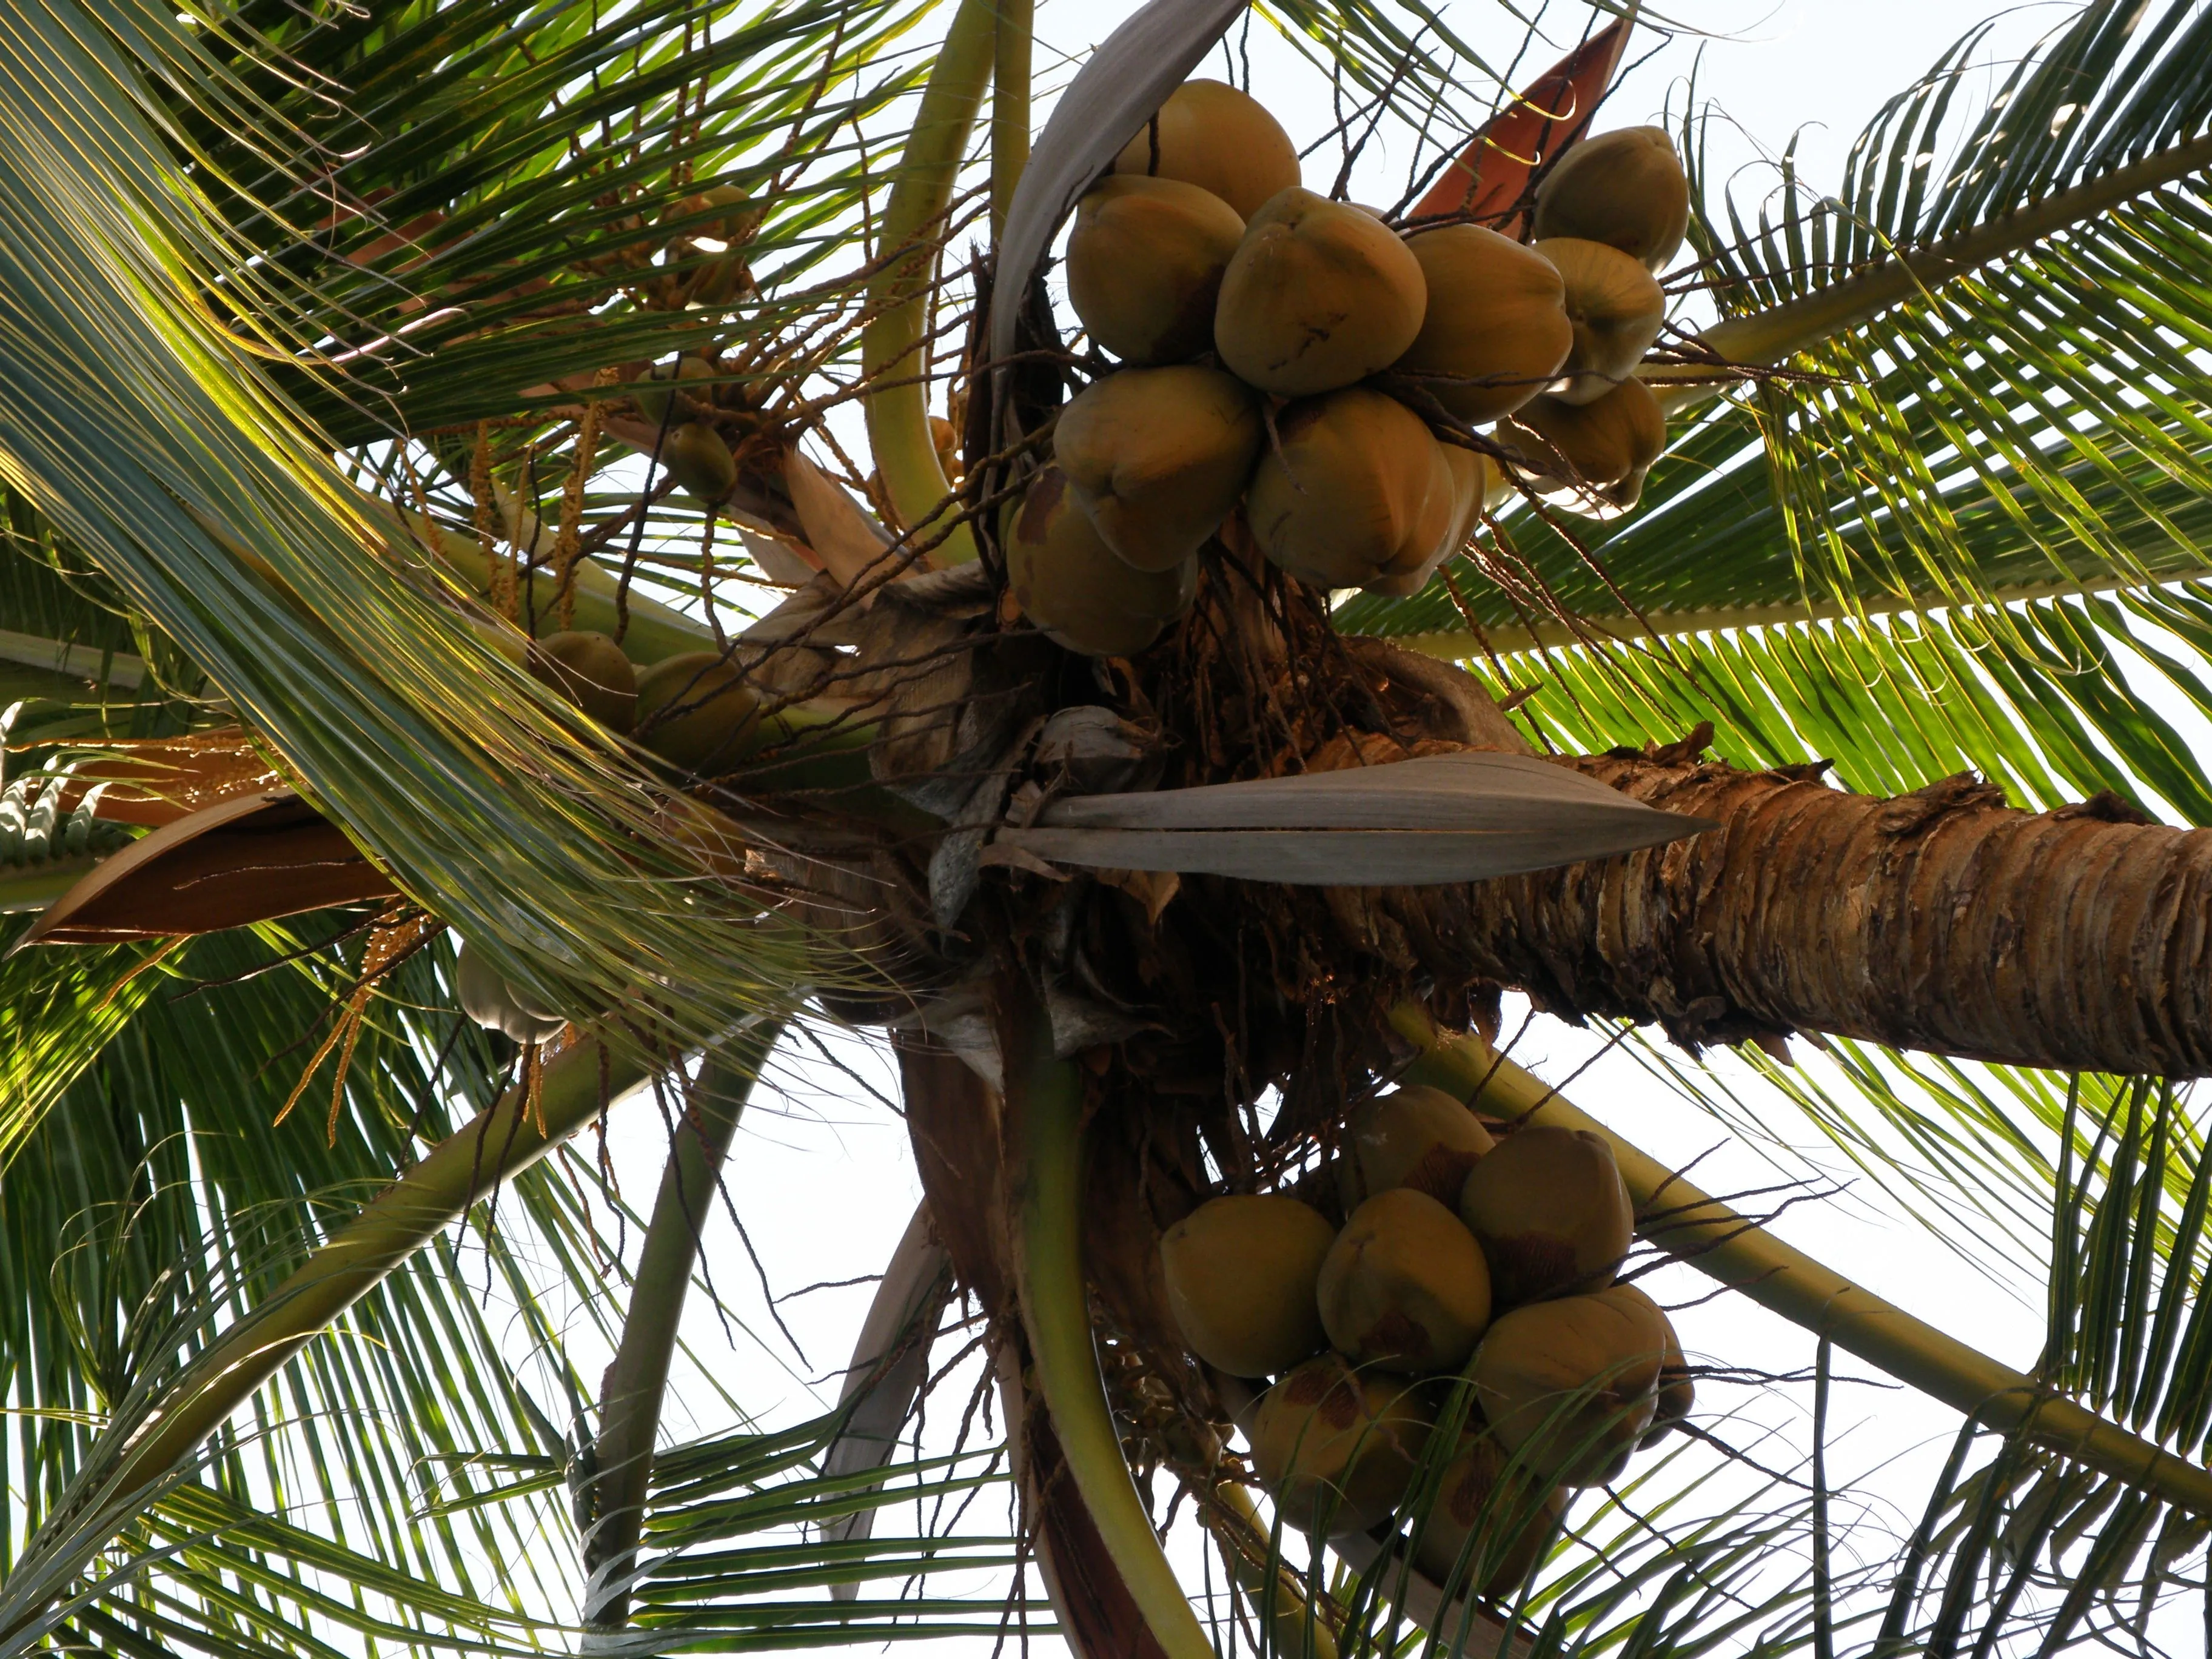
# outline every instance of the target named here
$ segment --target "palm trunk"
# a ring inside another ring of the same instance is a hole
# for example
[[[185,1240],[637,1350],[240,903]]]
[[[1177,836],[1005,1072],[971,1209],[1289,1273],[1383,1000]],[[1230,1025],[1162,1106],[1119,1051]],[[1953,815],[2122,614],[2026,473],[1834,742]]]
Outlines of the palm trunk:
[[[1565,763],[1650,805],[1717,822],[1704,836],[1622,857],[1449,889],[1352,890],[1352,926],[1451,984],[1481,979],[1525,990],[1542,1008],[1572,1020],[1598,1015],[1657,1024],[1685,1046],[1811,1032],[2016,1065],[2178,1076],[2212,1073],[2212,834],[2149,823],[2111,796],[2040,815],[2005,806],[2001,791],[1963,775],[1893,799],[1842,793],[1796,769],[1754,773],[1697,759],[1692,744],[1652,752],[1577,757]]]

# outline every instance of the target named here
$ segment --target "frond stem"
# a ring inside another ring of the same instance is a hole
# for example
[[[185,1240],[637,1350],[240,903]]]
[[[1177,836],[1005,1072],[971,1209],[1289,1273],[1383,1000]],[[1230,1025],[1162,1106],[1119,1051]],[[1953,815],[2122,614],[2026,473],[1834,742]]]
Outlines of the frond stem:
[[[1019,1239],[1016,1256],[1019,1299],[1037,1386],[1066,1462],[1108,1554],[1166,1659],[1214,1659],[1213,1647],[1168,1561],[1131,1479],[1100,1377],[1090,1316],[1081,1240],[1083,1078],[1078,1066],[1053,1055],[1049,1022],[1026,986],[1009,977],[1002,983],[1001,1030],[1006,1054],[1006,1105],[1019,1126],[1023,1154],[1018,1188]]]
[[[995,28],[991,136],[992,198],[991,225],[994,245],[999,239],[1029,155],[1030,138],[1034,0],[999,0]]]
[[[892,507],[904,527],[922,523],[951,495],[929,428],[924,354],[927,316],[945,217],[994,64],[998,34],[996,0],[962,0],[929,77],[884,215],[878,246],[884,251],[912,250],[888,262],[870,286],[867,307],[873,315],[860,336],[863,379],[872,386],[864,405],[870,446]],[[972,562],[977,555],[971,531],[957,524],[933,551],[940,567]]]

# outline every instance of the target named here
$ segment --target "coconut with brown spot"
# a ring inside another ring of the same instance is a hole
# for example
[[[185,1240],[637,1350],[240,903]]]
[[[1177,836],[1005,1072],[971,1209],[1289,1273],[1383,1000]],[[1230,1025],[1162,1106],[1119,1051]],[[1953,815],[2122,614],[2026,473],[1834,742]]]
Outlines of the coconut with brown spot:
[[[1253,1466],[1287,1523],[1310,1535],[1339,1536],[1365,1530],[1392,1516],[1404,1499],[1431,1428],[1431,1414],[1419,1391],[1398,1377],[1358,1375],[1340,1355],[1327,1353],[1308,1361],[1278,1381],[1259,1401],[1249,1429]]]
[[[1456,1370],[1469,1357],[1490,1318],[1492,1301],[1487,1267],[1473,1236],[1448,1207],[1425,1194],[1403,1186],[1376,1194],[1352,1212],[1322,1265],[1316,1286],[1322,1320],[1333,1347],[1357,1364],[1411,1375],[1436,1375]]]

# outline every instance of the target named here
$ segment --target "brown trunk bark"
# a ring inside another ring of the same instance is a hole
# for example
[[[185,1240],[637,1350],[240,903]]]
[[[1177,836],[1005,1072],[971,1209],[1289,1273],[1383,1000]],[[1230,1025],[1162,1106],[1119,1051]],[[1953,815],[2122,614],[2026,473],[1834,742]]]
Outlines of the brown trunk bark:
[[[1811,1031],[2014,1064],[2180,1076],[2212,1073],[2212,834],[2149,824],[2111,796],[2040,816],[2005,806],[2000,791],[1962,775],[1893,799],[1842,793],[1798,770],[1752,773],[1698,759],[1688,743],[1638,757],[1622,752],[1565,763],[1650,805],[1717,821],[1718,828],[1687,841],[1620,858],[1449,890],[1365,891],[1360,902],[1445,979],[1480,975],[1524,989],[1553,1012],[1652,1020],[1687,1044]]]

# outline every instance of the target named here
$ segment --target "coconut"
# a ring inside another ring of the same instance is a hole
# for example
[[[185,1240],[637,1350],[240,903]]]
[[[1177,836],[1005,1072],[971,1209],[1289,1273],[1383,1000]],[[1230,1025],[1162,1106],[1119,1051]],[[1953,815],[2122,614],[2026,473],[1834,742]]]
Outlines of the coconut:
[[[1062,410],[1054,434],[1054,455],[1073,495],[1101,539],[1123,561],[1140,571],[1167,572],[1182,566],[1234,508],[1250,475],[1266,433],[1254,397],[1240,381],[1218,369],[1194,366],[1123,370],[1093,383]]]
[[[1486,228],[1461,224],[1419,232],[1406,241],[1424,275],[1427,302],[1420,330],[1395,367],[1400,373],[1421,378],[1422,386],[1461,419],[1477,423],[1496,419],[1524,404],[1553,379],[1572,348],[1574,333],[1565,307],[1565,285],[1558,268],[1535,251]]]
[[[1186,360],[1206,350],[1212,343],[1216,303],[1224,272],[1244,234],[1243,220],[1224,201],[1199,186],[1169,179],[1111,176],[1081,198],[1069,240],[1066,267],[1070,302],[1097,343],[1133,364],[1152,364]]]
[[[1238,1376],[1261,1376],[1285,1371],[1327,1346],[1316,1298],[1316,1277],[1335,1236],[1328,1221],[1310,1206],[1280,1194],[1234,1194],[1212,1199],[1167,1229],[1158,1246],[1169,1305],[1191,1352],[1206,1363]]]
[[[1537,476],[1623,509],[1634,506],[1646,476],[1665,446],[1665,416],[1650,387],[1633,375],[1595,400],[1580,405],[1543,396],[1525,405],[1499,433],[1500,441],[1515,446]]]
[[[1395,1514],[1409,1486],[1431,1422],[1420,1395],[1399,1378],[1360,1376],[1340,1356],[1330,1352],[1308,1361],[1281,1378],[1259,1401],[1249,1430],[1253,1466],[1288,1523],[1311,1535],[1340,1536],[1366,1529]]]
[[[1409,1188],[1444,1203],[1455,1203],[1470,1170],[1496,1144],[1492,1135],[1458,1099],[1441,1089],[1412,1084],[1359,1103],[1346,1115],[1335,1168],[1339,1189],[1347,1212],[1378,1193],[1395,1188]]]
[[[1463,445],[1439,439],[1435,441],[1446,491],[1455,504],[1445,531],[1429,551],[1416,559],[1410,551],[1364,585],[1367,592],[1392,596],[1407,596],[1424,589],[1441,562],[1465,548],[1478,522],[1492,472],[1483,455]]]
[[[1419,1525],[1414,1559],[1420,1570],[1441,1586],[1474,1585],[1481,1595],[1495,1598],[1508,1594],[1525,1578],[1564,1517],[1565,1492],[1546,1485],[1531,1470],[1513,1465],[1493,1436],[1477,1432],[1465,1436],[1443,1472],[1434,1503]]]
[[[1007,520],[1004,540],[1010,588],[1023,612],[1045,634],[1066,649],[1091,656],[1127,656],[1142,650],[1187,609],[1194,592],[1197,571],[1195,558],[1161,573],[1138,571],[1114,554],[1078,504],[1061,469],[1055,465],[1039,472]]]
[[[1656,272],[1674,258],[1686,233],[1690,208],[1688,180],[1671,139],[1663,129],[1646,125],[1583,139],[1567,150],[1537,185],[1533,229],[1535,238],[1571,237],[1603,243],[1632,256]]]
[[[550,1042],[568,1023],[563,1016],[512,986],[483,955],[464,946],[457,955],[454,990],[465,1012],[482,1027],[502,1032],[520,1043]]]
[[[686,422],[670,431],[663,441],[659,456],[661,465],[678,485],[709,507],[719,504],[734,485],[736,479],[735,460],[726,442],[713,427],[702,422]]]
[[[651,665],[637,680],[636,724],[643,744],[655,755],[690,770],[708,775],[732,769],[744,757],[759,721],[758,703],[737,666],[714,651],[683,653]]]
[[[957,481],[963,471],[959,434],[950,421],[940,416],[931,415],[928,419],[933,445],[942,470],[948,480]]]
[[[1402,1186],[1378,1193],[1354,1210],[1322,1264],[1316,1288],[1322,1322],[1333,1347],[1358,1364],[1413,1375],[1433,1375],[1455,1370],[1466,1361],[1490,1318],[1491,1296],[1488,1270],[1474,1237],[1444,1205],[1424,1193]]]
[[[1638,1442],[1639,1449],[1648,1447],[1682,1424],[1694,1406],[1695,1392],[1694,1381],[1671,1322],[1667,1322],[1666,1344],[1661,1368],[1656,1408],[1651,1426]]]
[[[1602,1137],[1588,1131],[1538,1126],[1510,1133],[1470,1171],[1459,1194],[1458,1214],[1480,1243],[1491,1270],[1498,1305],[1510,1308],[1549,1297],[1599,1290],[1609,1284],[1633,1237],[1633,1206],[1610,1149]]]
[[[552,687],[602,725],[619,732],[629,732],[634,722],[638,684],[635,670],[615,641],[607,635],[588,629],[558,632],[532,642],[527,667],[533,677]]]
[[[1303,581],[1328,588],[1361,586],[1428,558],[1449,533],[1458,506],[1451,472],[1425,424],[1401,403],[1370,388],[1352,387],[1291,404],[1276,417],[1276,441],[1263,451],[1248,493],[1247,518],[1254,540],[1270,560]]]
[[[1614,1480],[1654,1419],[1668,1334],[1663,1315],[1633,1287],[1618,1286],[1603,1291],[1531,1304],[1502,1315],[1491,1324],[1476,1351],[1469,1372],[1479,1405],[1504,1448],[1517,1450],[1540,1474],[1574,1486]]]
[[[643,418],[657,428],[666,423],[674,404],[675,382],[714,380],[718,371],[702,356],[687,354],[672,362],[655,364],[644,377],[630,385],[630,395]],[[708,395],[708,388],[702,388],[695,394],[703,398]],[[684,419],[679,410],[678,421]]]
[[[1224,200],[1243,220],[1278,193],[1301,181],[1297,149],[1282,127],[1260,103],[1243,92],[1218,81],[1197,77],[1181,85],[1122,149],[1109,169],[1115,175],[1147,175],[1194,185]]]
[[[1632,375],[1660,333],[1665,317],[1665,296],[1650,271],[1628,255],[1600,242],[1561,236],[1536,243],[1534,247],[1558,268],[1565,286],[1565,307],[1573,329],[1573,346],[1548,394],[1573,404],[1595,401]]]
[[[1371,213],[1293,187],[1277,194],[1253,216],[1222,279],[1214,320],[1214,343],[1224,365],[1254,386],[1285,397],[1308,396],[1350,385],[1396,362],[1417,337],[1424,319],[1427,296],[1421,266],[1406,244]]]

